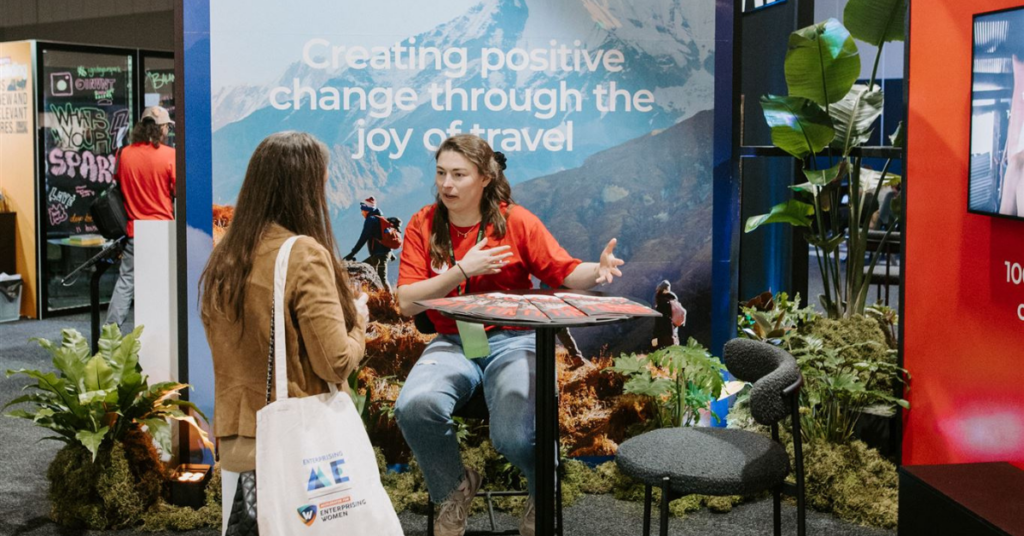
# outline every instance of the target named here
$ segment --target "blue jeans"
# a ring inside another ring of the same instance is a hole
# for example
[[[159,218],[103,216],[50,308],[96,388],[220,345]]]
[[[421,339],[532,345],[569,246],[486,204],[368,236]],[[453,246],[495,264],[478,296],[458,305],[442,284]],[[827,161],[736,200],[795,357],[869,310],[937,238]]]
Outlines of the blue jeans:
[[[121,329],[131,309],[134,295],[134,238],[126,238],[121,257],[119,277],[115,285],[108,307],[105,324],[115,323]]]
[[[423,472],[431,499],[435,503],[443,502],[457,489],[464,475],[465,468],[460,455],[452,413],[467,402],[478,388],[482,387],[489,412],[490,438],[496,450],[503,455],[527,477],[530,495],[534,496],[535,444],[535,395],[536,339],[534,331],[502,331],[489,337],[490,355],[472,360],[465,358],[459,335],[440,335],[431,342],[412,369],[395,404],[396,421]]]

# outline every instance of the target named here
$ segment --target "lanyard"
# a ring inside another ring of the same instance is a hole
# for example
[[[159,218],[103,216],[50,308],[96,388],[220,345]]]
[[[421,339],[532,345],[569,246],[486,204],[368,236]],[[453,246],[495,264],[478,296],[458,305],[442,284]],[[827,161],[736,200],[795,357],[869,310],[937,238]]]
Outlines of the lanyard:
[[[457,287],[458,293],[460,296],[469,292],[469,280],[467,277],[465,284]],[[485,235],[484,230],[484,223],[481,221],[476,241],[474,245],[483,240]],[[453,264],[456,262],[453,241],[450,236],[449,251],[451,260]]]

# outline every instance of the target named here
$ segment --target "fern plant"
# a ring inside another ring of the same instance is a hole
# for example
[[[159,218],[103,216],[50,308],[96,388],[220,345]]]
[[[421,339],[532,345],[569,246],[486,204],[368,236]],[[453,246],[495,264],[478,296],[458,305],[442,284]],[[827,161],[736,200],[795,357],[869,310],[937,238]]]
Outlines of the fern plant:
[[[821,339],[806,335],[796,335],[790,341],[789,350],[796,359],[804,378],[804,384],[801,390],[801,428],[804,439],[811,441],[819,439],[839,444],[846,443],[852,439],[855,426],[862,415],[867,414],[889,417],[895,414],[896,407],[909,408],[909,403],[904,399],[893,396],[895,382],[909,382],[908,372],[891,361],[856,360],[853,350],[858,346],[881,344],[873,341],[835,348],[828,348]],[[888,350],[891,355],[896,350]]]
[[[161,382],[150,385],[139,364],[141,326],[123,337],[116,324],[103,326],[97,354],[91,355],[88,341],[75,329],[62,329],[62,340],[58,343],[40,338],[33,339],[51,354],[54,372],[25,369],[7,371],[6,376],[25,375],[37,381],[24,389],[34,391],[9,401],[4,407],[30,403],[34,409],[18,409],[8,412],[7,416],[27,419],[56,433],[43,439],[56,440],[71,445],[80,444],[90,452],[94,462],[101,449],[125,438],[129,433],[144,426],[163,451],[171,452],[171,427],[168,419],[185,422],[192,426],[207,447],[214,448],[206,433],[189,413],[189,409],[206,421],[205,415],[192,403],[174,398],[187,384],[172,382]]]
[[[623,392],[652,398],[659,413],[654,423],[659,426],[689,426],[698,422],[700,418],[700,410],[708,409],[711,402],[719,397],[724,384],[722,372],[725,368],[717,357],[711,355],[708,350],[691,337],[685,346],[670,346],[641,357],[635,355],[623,355],[614,360],[614,365],[605,370],[620,373],[627,377]],[[664,375],[654,375],[651,370],[660,370]],[[718,422],[718,416],[712,412],[712,417]]]

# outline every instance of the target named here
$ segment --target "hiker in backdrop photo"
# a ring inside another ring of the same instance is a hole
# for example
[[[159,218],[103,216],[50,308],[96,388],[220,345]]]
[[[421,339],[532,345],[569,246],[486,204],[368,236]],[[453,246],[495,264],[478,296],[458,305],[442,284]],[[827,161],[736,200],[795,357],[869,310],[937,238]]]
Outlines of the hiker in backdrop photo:
[[[370,196],[359,205],[364,221],[363,229],[355,245],[349,254],[345,256],[344,261],[355,261],[356,256],[366,243],[370,255],[362,261],[375,269],[381,281],[382,286],[390,291],[391,287],[387,277],[387,264],[394,259],[392,251],[400,248],[402,244],[401,231],[401,220],[393,217],[385,218],[377,207],[375,197]]]
[[[124,199],[125,211],[128,218],[119,274],[108,306],[105,324],[114,323],[120,328],[124,323],[132,306],[134,295],[134,221],[139,220],[174,220],[174,204],[176,181],[176,150],[166,144],[168,133],[173,122],[167,110],[159,106],[144,109],[139,121],[131,131],[131,144],[117,152],[115,159],[114,180],[118,182]]]
[[[399,267],[397,298],[402,315],[413,316],[426,310],[416,301],[480,292],[531,289],[533,276],[551,288],[587,289],[618,277],[624,262],[613,254],[617,240],[611,239],[596,262],[581,262],[563,249],[536,215],[513,202],[510,184],[505,175],[506,158],[477,136],[465,134],[446,139],[436,152],[435,201],[419,210],[408,222]],[[495,448],[526,475],[530,494],[520,525],[521,535],[535,534],[534,486],[535,390],[535,331],[526,329],[459,323],[430,309],[425,312],[439,335],[430,342],[408,375],[394,407],[397,422],[423,472],[431,501],[441,505],[433,527],[437,536],[461,536],[465,531],[469,504],[482,482],[481,476],[463,465],[451,414],[482,389],[489,410],[490,438]]]
[[[230,227],[211,254],[200,280],[200,311],[213,362],[215,386],[214,435],[218,438],[223,490],[225,532],[245,534],[254,521],[246,512],[258,511],[260,531],[266,534],[321,534],[322,525],[338,534],[401,534],[396,515],[380,484],[371,445],[348,393],[348,378],[365,357],[365,329],[368,321],[367,294],[354,292],[338,256],[325,193],[329,156],[327,146],[305,132],[276,132],[261,142],[250,159]],[[329,521],[325,511],[313,526],[315,511],[309,510],[310,527],[303,526],[304,505],[330,503],[333,489],[340,499],[347,495],[367,503]],[[249,509],[244,491],[256,486],[258,509]],[[283,424],[272,419],[277,415],[288,418]],[[344,451],[344,458],[331,458]],[[301,410],[297,418],[291,411]]]
[[[663,280],[657,285],[653,301],[655,310],[663,315],[654,319],[654,327],[652,345],[656,350],[669,346],[681,344],[678,332],[678,327],[685,325],[686,311],[680,303],[677,296],[671,290],[671,283],[667,280]]]

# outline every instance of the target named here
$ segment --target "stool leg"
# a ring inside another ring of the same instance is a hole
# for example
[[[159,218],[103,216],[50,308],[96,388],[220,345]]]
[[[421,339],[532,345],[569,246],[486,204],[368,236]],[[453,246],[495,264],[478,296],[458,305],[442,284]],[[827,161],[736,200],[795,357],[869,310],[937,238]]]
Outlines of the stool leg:
[[[652,492],[652,485],[646,485],[645,488],[644,514],[643,521],[643,536],[650,536],[651,520]]]
[[[427,536],[435,536],[434,527],[434,505],[428,496],[427,503]]]
[[[491,532],[497,532],[494,515],[493,503],[491,493],[490,491],[487,491],[485,495],[487,505],[490,524],[491,528]]]
[[[561,457],[561,451],[560,434],[555,435],[559,438],[556,442],[557,463],[556,474],[556,535],[563,536],[563,516],[562,508],[563,504],[562,485],[564,470]],[[556,403],[556,408],[559,406]],[[558,422],[557,417],[555,422]]]
[[[660,522],[660,528],[659,532],[660,536],[668,536],[669,505],[670,499],[670,481],[669,477],[664,477],[662,484],[662,494]]]
[[[776,488],[772,490],[773,498],[773,532],[774,536],[781,536],[781,488]]]
[[[562,504],[563,499],[562,494],[562,480],[561,476],[556,475],[556,532],[559,536],[563,536],[563,527]]]

